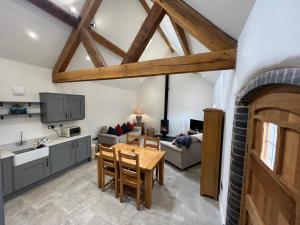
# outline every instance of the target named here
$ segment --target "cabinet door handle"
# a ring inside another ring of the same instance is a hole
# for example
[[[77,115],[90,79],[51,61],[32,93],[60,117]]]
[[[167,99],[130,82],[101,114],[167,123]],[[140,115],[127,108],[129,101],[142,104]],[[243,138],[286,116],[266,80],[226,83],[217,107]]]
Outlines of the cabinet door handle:
[[[72,118],[72,112],[70,112],[70,118]]]
[[[65,112],[65,116],[67,120],[68,118],[68,112]]]
[[[49,165],[49,161],[50,160],[46,159],[46,167],[50,166]]]

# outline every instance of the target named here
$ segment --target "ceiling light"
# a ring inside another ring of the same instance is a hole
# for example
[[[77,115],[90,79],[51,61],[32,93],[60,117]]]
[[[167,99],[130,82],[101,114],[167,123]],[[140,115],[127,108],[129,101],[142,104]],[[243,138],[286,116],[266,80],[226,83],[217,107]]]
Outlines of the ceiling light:
[[[204,74],[202,74],[202,77],[205,78],[207,76]]]
[[[140,78],[140,82],[143,82],[144,81],[143,78]]]
[[[72,14],[78,14],[78,13],[77,9],[73,6],[70,6],[70,10]]]
[[[28,33],[29,37],[35,40],[39,39],[38,38],[38,35],[34,32],[31,30],[27,30],[27,35]]]
[[[86,60],[89,61],[92,59],[88,56],[86,56]]]

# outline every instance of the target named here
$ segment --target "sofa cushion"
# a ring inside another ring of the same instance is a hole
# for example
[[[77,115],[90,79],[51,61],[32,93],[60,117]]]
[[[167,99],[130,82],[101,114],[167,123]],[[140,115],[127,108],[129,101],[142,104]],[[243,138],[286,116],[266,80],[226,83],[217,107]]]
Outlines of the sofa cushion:
[[[130,130],[124,122],[122,126],[123,127],[121,127],[123,131],[123,134],[125,134],[129,132],[130,132]]]
[[[102,126],[99,132],[99,134],[106,134],[108,131],[108,127],[106,126]]]
[[[190,147],[192,143],[192,137],[187,135],[183,135],[185,136],[180,136],[176,137],[175,142],[176,146],[180,148],[184,146],[184,147],[189,148],[190,148]]]
[[[107,134],[114,135],[116,135],[117,137],[118,134],[116,130],[114,128],[110,127],[109,128],[107,132]]]
[[[130,132],[131,131],[134,129],[134,125],[128,122],[127,121],[127,126]]]
[[[115,129],[116,131],[118,136],[122,135],[123,134],[123,130],[119,124],[118,124]]]

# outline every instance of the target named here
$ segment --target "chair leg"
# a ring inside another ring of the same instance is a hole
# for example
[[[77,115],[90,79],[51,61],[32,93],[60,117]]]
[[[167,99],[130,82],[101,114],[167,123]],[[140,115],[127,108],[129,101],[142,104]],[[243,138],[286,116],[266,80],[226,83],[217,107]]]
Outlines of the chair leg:
[[[121,180],[120,181],[120,201],[122,204],[123,200],[123,184]]]
[[[101,182],[102,184],[101,183],[102,192],[106,191],[105,190],[105,176],[103,172],[101,179],[103,181]]]
[[[137,194],[136,198],[137,196],[136,202],[137,206],[137,210],[140,210],[140,204],[141,190],[140,186],[137,186]]]
[[[159,173],[159,167],[156,167],[156,181],[158,181]]]
[[[118,198],[118,178],[116,177],[114,178],[115,192],[115,197]]]

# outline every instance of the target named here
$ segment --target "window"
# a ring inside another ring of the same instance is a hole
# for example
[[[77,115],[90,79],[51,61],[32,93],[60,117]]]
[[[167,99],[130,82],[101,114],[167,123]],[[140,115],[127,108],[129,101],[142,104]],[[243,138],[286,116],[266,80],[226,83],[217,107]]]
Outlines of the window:
[[[272,170],[274,170],[275,159],[276,153],[277,133],[278,126],[276,124],[264,122],[263,127],[263,136],[262,143],[261,160]]]

